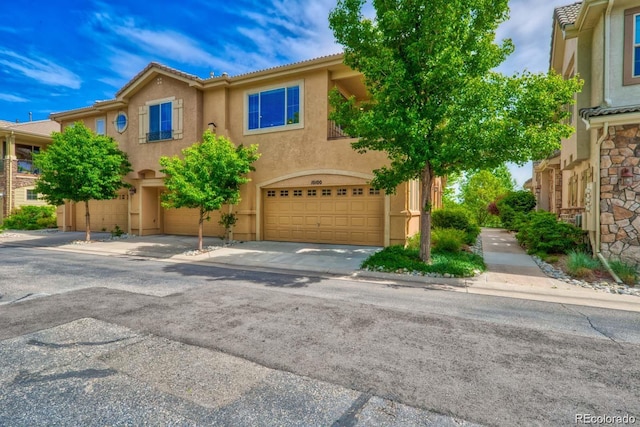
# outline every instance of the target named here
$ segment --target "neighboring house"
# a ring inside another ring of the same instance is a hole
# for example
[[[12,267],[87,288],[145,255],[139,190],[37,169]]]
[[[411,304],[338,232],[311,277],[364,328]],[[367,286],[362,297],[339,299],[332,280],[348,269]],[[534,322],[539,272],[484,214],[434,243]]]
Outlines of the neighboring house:
[[[345,66],[340,54],[231,77],[225,74],[204,79],[155,63],[150,64],[116,93],[115,99],[97,102],[89,107],[54,114],[50,117],[65,127],[80,120],[93,130],[113,137],[128,155],[134,171],[124,178],[133,188],[121,192],[116,200],[90,202],[91,224],[95,230],[119,228],[138,235],[161,234],[197,235],[197,210],[163,208],[159,200],[164,188],[159,163],[160,156],[180,155],[181,150],[200,140],[203,132],[208,129],[228,137],[236,144],[258,144],[261,157],[255,164],[255,171],[250,174],[251,182],[241,188],[241,203],[237,206],[223,208],[235,212],[239,219],[234,229],[235,240],[268,240],[369,245],[401,244],[419,229],[419,185],[415,181],[399,186],[395,195],[388,195],[369,186],[373,170],[387,164],[385,153],[371,152],[361,155],[351,148],[352,141],[329,118],[328,92],[336,86],[345,97],[353,95],[360,101],[367,97],[362,75]],[[65,229],[82,230],[84,223],[84,206],[67,204],[60,212],[59,225]],[[222,236],[224,231],[218,223],[220,213],[214,213],[205,225],[205,235]],[[437,178],[433,188],[435,207],[441,207],[441,180]]]
[[[538,198],[539,207],[557,213],[561,218],[579,225],[588,232],[594,253],[600,253],[608,258],[618,258],[640,264],[640,127],[640,1],[618,0],[586,0],[555,9],[551,53],[551,68],[567,78],[577,75],[584,80],[583,91],[577,95],[571,120],[576,129],[575,135],[563,141],[560,153],[535,164],[532,187]]]
[[[39,172],[33,167],[32,158],[33,153],[38,153],[52,142],[51,135],[53,131],[60,131],[60,126],[57,122],[48,120],[19,123],[0,121],[0,155],[2,160],[0,164],[0,220],[9,215],[13,209],[26,205],[47,205],[44,201],[39,199],[34,190],[34,184]]]

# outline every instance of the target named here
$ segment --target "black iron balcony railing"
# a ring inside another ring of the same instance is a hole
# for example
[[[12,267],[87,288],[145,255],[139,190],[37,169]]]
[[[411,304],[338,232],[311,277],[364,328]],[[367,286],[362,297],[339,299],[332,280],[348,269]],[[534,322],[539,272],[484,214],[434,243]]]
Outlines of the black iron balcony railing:
[[[174,139],[173,138],[173,130],[164,130],[160,131],[152,132],[147,133],[147,142],[151,142]]]
[[[35,168],[32,161],[30,160],[26,160],[18,159],[17,162],[17,173],[22,174],[28,174],[37,175],[41,172],[36,168]]]
[[[332,120],[328,120],[327,132],[328,132],[327,136],[329,140],[336,139],[347,138],[351,138],[350,136],[345,133],[342,129],[336,122]]]

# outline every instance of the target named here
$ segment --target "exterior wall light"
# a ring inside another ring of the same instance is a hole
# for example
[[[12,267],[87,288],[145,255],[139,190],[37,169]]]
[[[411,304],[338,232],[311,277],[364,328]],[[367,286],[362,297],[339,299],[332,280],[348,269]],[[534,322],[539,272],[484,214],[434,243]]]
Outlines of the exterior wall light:
[[[623,188],[632,185],[633,181],[633,172],[631,168],[627,167],[621,167],[620,170],[621,187]]]
[[[137,193],[136,187],[130,187],[129,190],[129,195],[132,196]]]

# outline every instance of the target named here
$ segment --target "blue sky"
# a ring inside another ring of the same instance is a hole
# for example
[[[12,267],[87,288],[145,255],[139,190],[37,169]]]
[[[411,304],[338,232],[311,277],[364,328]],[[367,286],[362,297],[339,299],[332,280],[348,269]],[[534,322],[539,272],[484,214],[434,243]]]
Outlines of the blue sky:
[[[0,8],[0,120],[27,121],[32,111],[34,120],[47,119],[50,113],[88,106],[97,100],[111,99],[119,89],[150,62],[155,61],[201,77],[207,77],[211,71],[233,75],[340,52],[328,27],[327,14],[336,5],[336,0],[235,0],[226,2],[209,0],[153,1],[36,0],[32,2],[6,1]],[[548,70],[553,7],[573,3],[567,0],[511,0],[511,18],[500,27],[497,39],[512,38],[517,50],[499,69],[507,75],[526,70],[536,72]],[[525,170],[512,168],[519,184],[531,174],[529,165]]]

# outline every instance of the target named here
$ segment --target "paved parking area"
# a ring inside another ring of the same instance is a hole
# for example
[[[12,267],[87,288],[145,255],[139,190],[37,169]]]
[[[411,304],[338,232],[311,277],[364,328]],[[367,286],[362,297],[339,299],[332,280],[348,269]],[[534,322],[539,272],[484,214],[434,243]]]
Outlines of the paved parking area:
[[[324,426],[414,425],[433,426],[473,426],[464,421],[407,406],[382,398],[287,372],[271,369],[243,359],[219,352],[185,344],[148,334],[139,334],[127,328],[88,318],[84,318],[63,325],[3,341],[0,353],[0,425],[22,426],[43,425],[74,425],[93,426],[116,425],[181,425]]]

